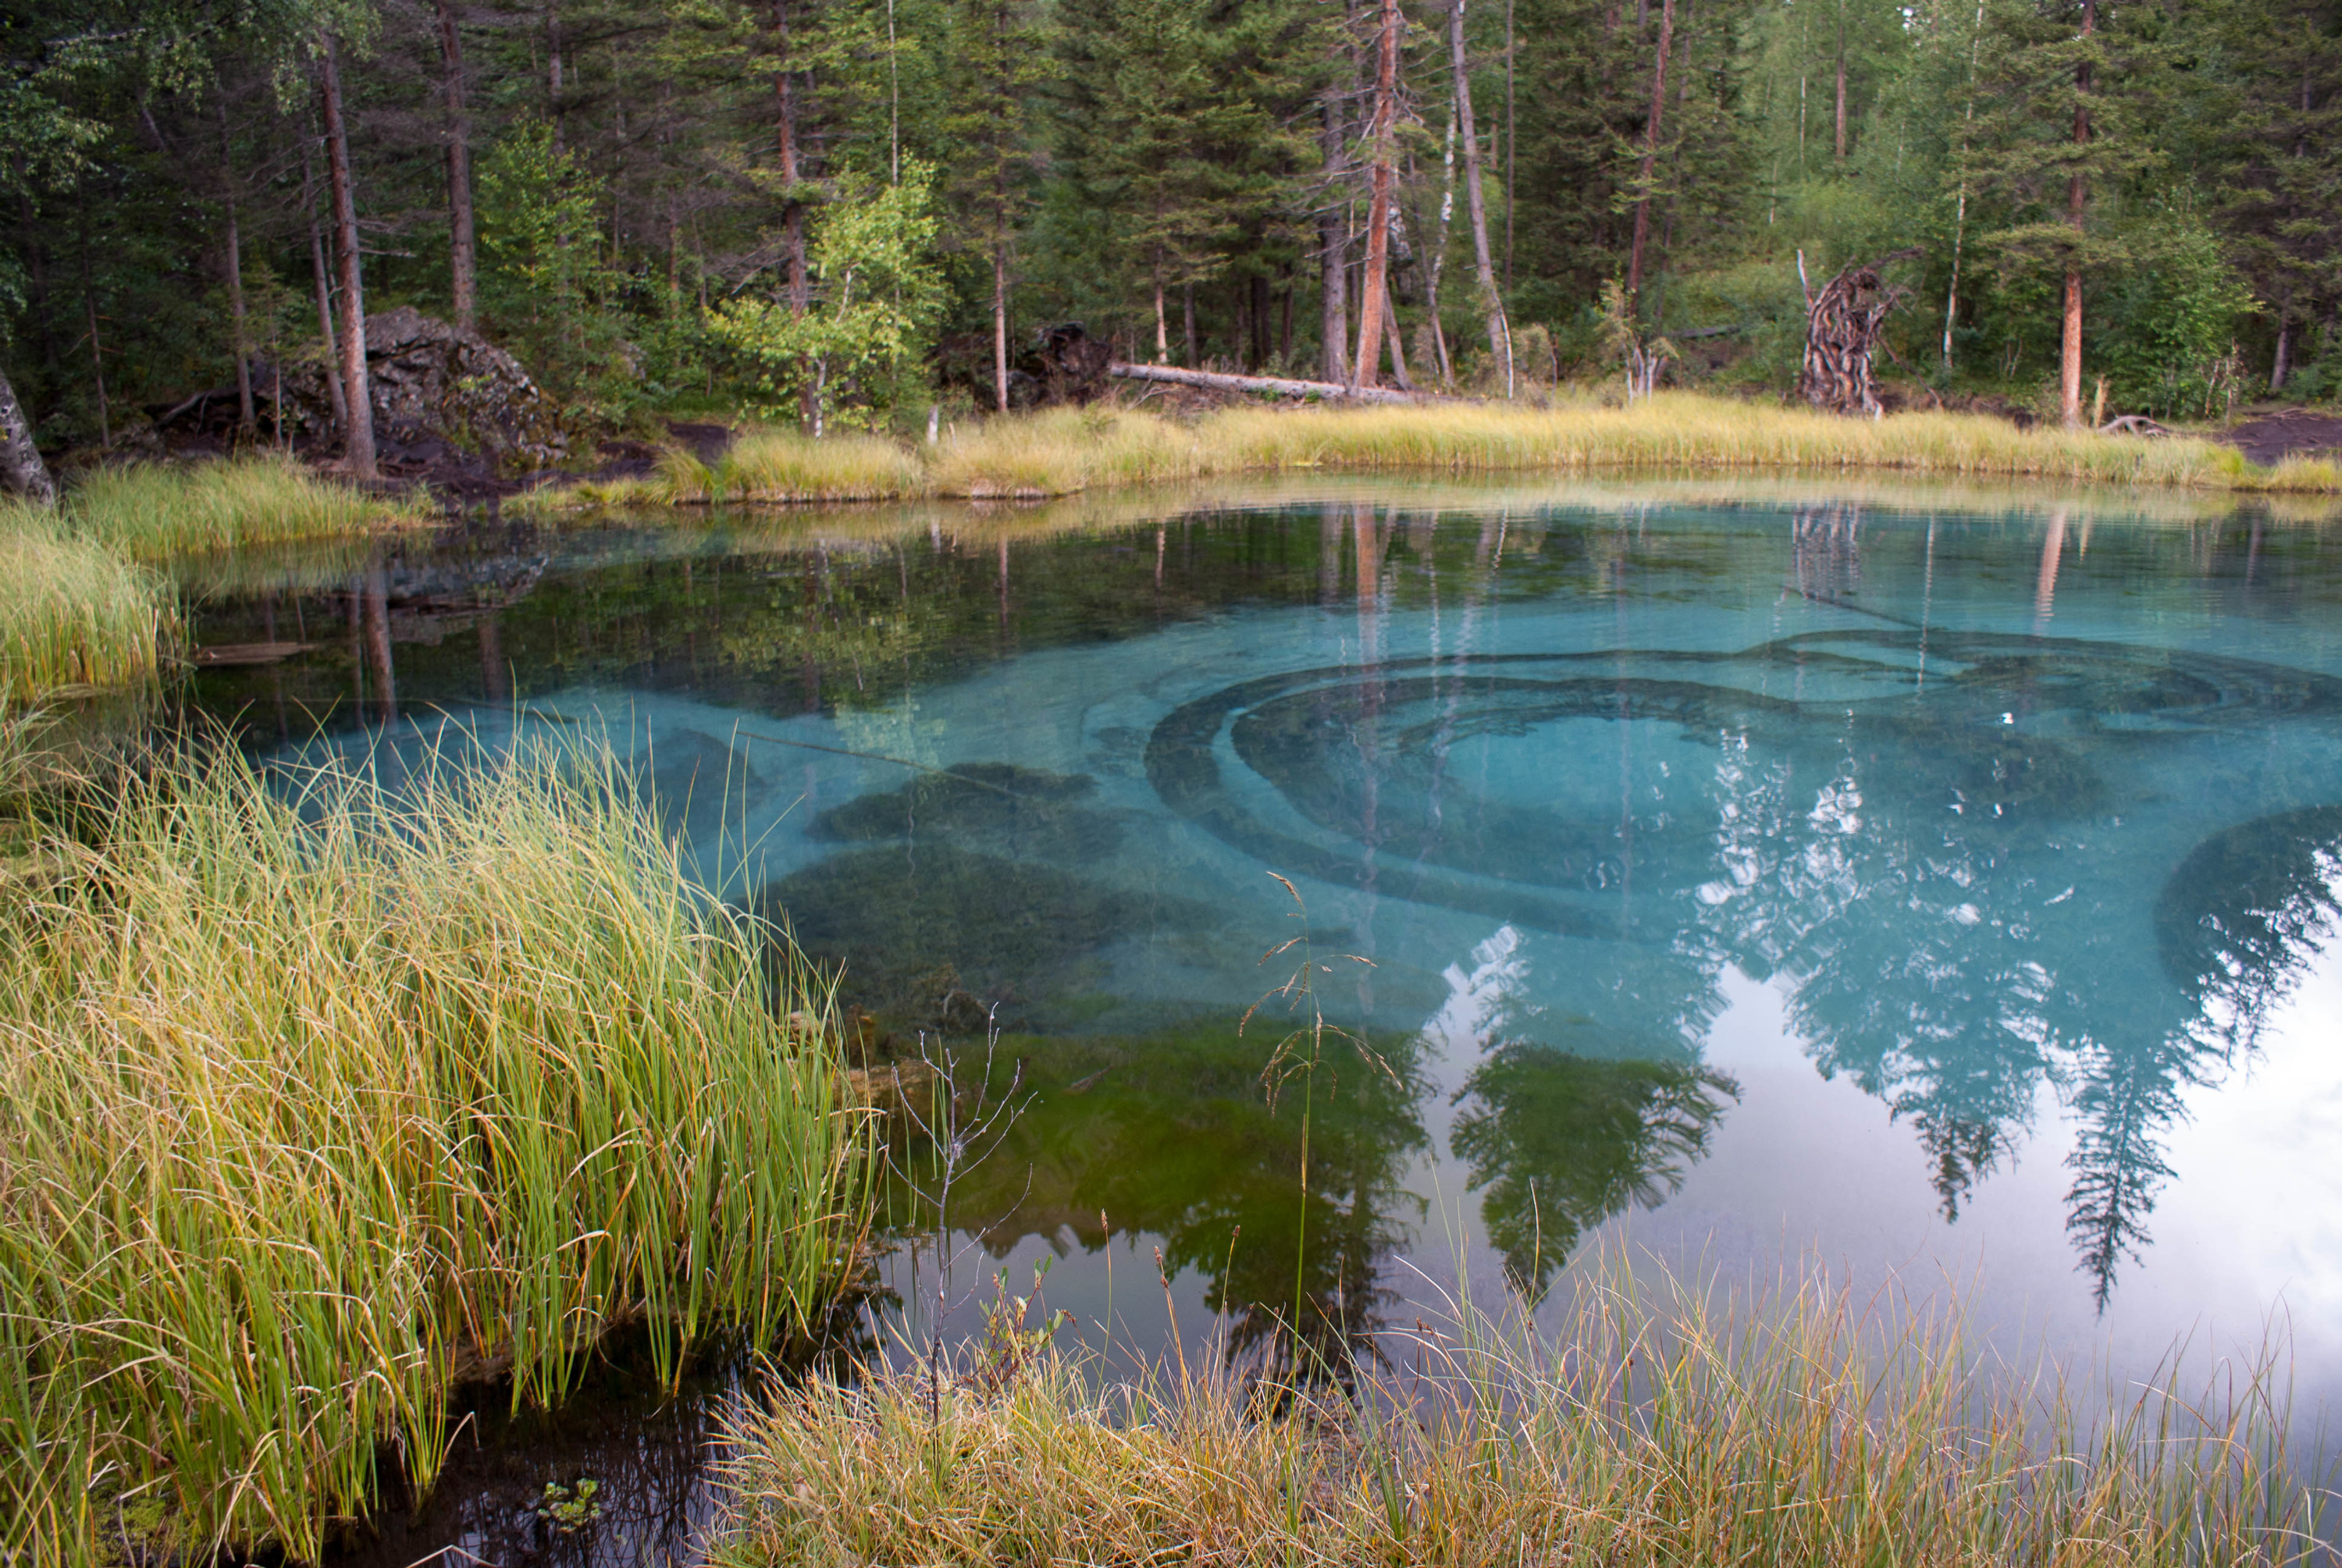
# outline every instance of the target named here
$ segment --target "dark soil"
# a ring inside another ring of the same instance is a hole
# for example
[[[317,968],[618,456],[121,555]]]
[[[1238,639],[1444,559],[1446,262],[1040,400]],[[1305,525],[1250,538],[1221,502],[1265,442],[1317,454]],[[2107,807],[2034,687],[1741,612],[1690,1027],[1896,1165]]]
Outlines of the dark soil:
[[[2224,434],[2218,438],[2239,448],[2248,459],[2258,464],[2271,465],[2292,454],[2342,451],[2342,416],[2294,408],[2255,417]]]

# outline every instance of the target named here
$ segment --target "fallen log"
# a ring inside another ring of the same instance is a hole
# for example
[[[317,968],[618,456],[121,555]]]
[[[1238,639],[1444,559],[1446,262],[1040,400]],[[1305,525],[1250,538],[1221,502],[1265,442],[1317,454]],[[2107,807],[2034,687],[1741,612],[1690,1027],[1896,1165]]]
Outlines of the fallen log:
[[[1166,366],[1118,362],[1108,365],[1106,373],[1111,377],[1200,387],[1217,391],[1380,404],[1412,404],[1421,401],[1415,394],[1377,387],[1351,388],[1337,383],[1195,371]]]
[[[2127,434],[2153,438],[2168,437],[2176,433],[2146,415],[2127,414],[2118,416],[2097,427],[2099,434]]]

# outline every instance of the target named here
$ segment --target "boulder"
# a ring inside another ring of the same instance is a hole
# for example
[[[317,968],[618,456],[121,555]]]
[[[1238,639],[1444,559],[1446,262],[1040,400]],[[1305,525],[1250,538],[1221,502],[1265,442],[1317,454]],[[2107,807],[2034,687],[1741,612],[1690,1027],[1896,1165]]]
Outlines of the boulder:
[[[406,306],[370,315],[365,333],[370,391],[377,447],[386,471],[497,478],[555,466],[568,456],[572,441],[560,407],[512,355],[485,339]],[[326,366],[320,355],[283,367],[283,417],[288,436],[305,449],[338,445]],[[235,399],[234,389],[224,387],[149,411],[172,450],[225,449],[233,431]],[[254,375],[256,412],[263,438],[274,433],[275,368],[256,358]]]

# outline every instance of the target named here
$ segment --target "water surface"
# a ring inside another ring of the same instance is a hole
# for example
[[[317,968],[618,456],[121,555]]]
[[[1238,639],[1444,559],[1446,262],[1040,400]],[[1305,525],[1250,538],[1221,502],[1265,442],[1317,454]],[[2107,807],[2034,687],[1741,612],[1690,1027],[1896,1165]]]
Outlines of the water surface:
[[[444,548],[224,577],[200,623],[208,642],[306,644],[284,662],[205,673],[199,695],[259,749],[369,748],[386,768],[528,734],[608,734],[714,887],[778,916],[840,980],[873,1062],[950,1054],[1016,1106],[950,1191],[946,1330],[972,1332],[1000,1267],[1020,1291],[1046,1257],[1049,1295],[1096,1344],[1263,1347],[1292,1315],[1336,1360],[1455,1292],[1543,1291],[1606,1239],[1737,1278],[1817,1259],[1848,1277],[1955,1284],[1988,1337],[2144,1372],[2180,1336],[2214,1353],[2290,1327],[2307,1396],[2324,1400],[2342,1372],[2342,536],[2325,523],[2177,503],[1952,493],[1881,497],[1824,485],[1481,492],[1417,486],[1034,512],[920,508],[474,538]],[[916,1337],[935,1317],[935,1245],[904,1243],[884,1277]],[[681,1502],[670,1547],[705,1521]]]

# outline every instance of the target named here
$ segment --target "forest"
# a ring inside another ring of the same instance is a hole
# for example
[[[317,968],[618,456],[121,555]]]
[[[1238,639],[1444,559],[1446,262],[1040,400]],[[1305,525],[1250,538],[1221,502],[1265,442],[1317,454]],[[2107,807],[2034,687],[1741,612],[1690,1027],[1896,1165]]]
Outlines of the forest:
[[[574,419],[610,431],[696,414],[885,431],[1051,396],[1047,347],[1070,323],[1126,361],[1506,396],[1638,365],[1648,382],[1780,394],[1797,377],[1808,290],[1851,264],[1892,257],[1882,373],[1935,403],[2099,421],[2119,412],[2200,421],[2255,398],[2328,399],[2342,392],[2342,3],[2309,0],[6,0],[0,12],[0,364],[43,450],[123,445],[204,390],[234,387],[239,436],[285,441],[285,390],[304,375],[327,390],[365,315],[405,305],[508,349]]]

